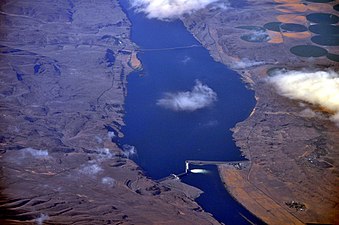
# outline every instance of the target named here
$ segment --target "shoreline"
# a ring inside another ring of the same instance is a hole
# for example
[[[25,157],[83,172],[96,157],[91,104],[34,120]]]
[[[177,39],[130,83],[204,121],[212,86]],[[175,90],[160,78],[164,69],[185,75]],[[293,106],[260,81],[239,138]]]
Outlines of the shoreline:
[[[247,179],[247,172],[250,172],[245,169],[236,169],[228,166],[220,165],[218,169],[222,181],[225,185],[226,190],[230,193],[232,197],[252,213],[264,222],[271,225],[290,224],[300,225],[305,224],[297,218],[290,214],[287,209],[280,205],[276,202],[269,196],[253,184]]]
[[[336,185],[338,178],[334,175],[338,170],[338,164],[336,160],[339,133],[337,126],[328,119],[328,114],[307,103],[301,103],[279,96],[273,88],[265,82],[267,75],[267,69],[275,67],[286,67],[295,70],[312,67],[313,62],[316,66],[312,69],[336,68],[337,63],[323,57],[311,61],[307,59],[291,55],[289,48],[297,44],[303,44],[310,36],[283,35],[277,40],[278,32],[272,33],[273,42],[263,43],[249,43],[240,39],[241,35],[247,32],[236,29],[234,23],[248,21],[249,25],[259,26],[271,21],[276,17],[286,19],[270,5],[273,1],[258,2],[250,0],[250,7],[239,9],[235,12],[228,11],[215,13],[204,10],[189,17],[181,18],[186,27],[203,46],[209,50],[210,54],[215,60],[224,64],[239,73],[246,86],[255,91],[256,105],[247,119],[236,124],[232,130],[235,143],[245,157],[249,159],[253,167],[251,170],[231,171],[219,166],[220,176],[224,183],[226,188],[237,201],[264,221],[270,224],[287,219],[296,224],[313,223],[338,223],[339,219],[335,214],[338,210],[339,194]],[[307,160],[308,155],[318,153],[311,153],[326,148],[325,156],[318,155],[317,164]],[[247,67],[234,69],[235,65],[244,58],[254,64]],[[316,110],[320,117],[306,117],[302,112],[310,108]],[[309,11],[297,12],[298,19],[307,25],[307,20],[301,20]],[[306,207],[296,210],[291,203],[296,203]],[[271,207],[280,211],[274,214],[267,211]],[[318,162],[330,163],[329,168],[323,167]],[[335,52],[335,47],[327,47],[328,51]],[[247,190],[252,193],[252,197],[248,195],[242,190]],[[262,198],[266,205],[262,205],[258,203]],[[318,7],[313,7],[311,12],[315,11]],[[281,54],[271,55],[273,51]],[[263,64],[255,65],[256,62],[263,62]],[[257,12],[255,11],[257,7],[261,9]]]

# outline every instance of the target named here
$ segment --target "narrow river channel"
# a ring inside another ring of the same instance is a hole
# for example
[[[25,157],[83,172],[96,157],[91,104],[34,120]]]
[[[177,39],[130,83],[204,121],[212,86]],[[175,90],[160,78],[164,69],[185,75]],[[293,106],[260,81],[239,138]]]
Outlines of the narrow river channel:
[[[212,160],[221,161],[244,160],[239,150],[234,144],[230,130],[236,123],[245,119],[249,115],[255,104],[254,93],[246,88],[239,75],[225,66],[214,61],[209,54],[185,28],[181,21],[166,22],[147,18],[142,14],[137,14],[129,6],[127,1],[120,1],[132,24],[131,38],[142,50],[138,55],[142,62],[144,70],[130,74],[128,78],[128,93],[125,103],[126,114],[124,118],[126,125],[123,129],[124,137],[120,142],[135,146],[138,154],[133,158],[150,178],[157,179],[173,174],[178,174],[185,171],[185,160]],[[195,167],[203,169],[204,173],[190,173],[182,178],[183,182],[199,188],[205,192],[197,200],[204,210],[210,212],[217,220],[226,224],[263,224],[255,217],[233,199],[225,189],[220,179],[217,168],[213,166]],[[195,87],[200,91],[199,87],[213,93],[211,104],[195,110],[177,111],[158,103],[160,99],[183,95]],[[169,49],[182,46],[192,46],[187,48]]]

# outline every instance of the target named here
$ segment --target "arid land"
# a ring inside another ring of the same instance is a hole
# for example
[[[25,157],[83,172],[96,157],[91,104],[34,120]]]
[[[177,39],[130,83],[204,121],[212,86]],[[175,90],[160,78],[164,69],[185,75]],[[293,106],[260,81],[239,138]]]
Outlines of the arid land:
[[[335,1],[328,3],[317,3],[295,0],[260,1],[248,0],[248,6],[241,8],[224,10],[212,8],[202,10],[192,15],[183,17],[183,21],[188,30],[207,48],[214,59],[238,71],[249,88],[254,90],[257,102],[255,108],[248,119],[237,124],[233,130],[236,143],[246,158],[250,159],[250,166],[240,169],[227,166],[219,166],[219,171],[227,189],[240,203],[268,224],[339,224],[338,204],[339,200],[338,177],[339,155],[339,128],[329,118],[332,114],[321,107],[304,102],[289,99],[278,95],[274,87],[267,82],[269,68],[280,67],[289,70],[326,70],[330,69],[338,71],[339,63],[324,56],[320,57],[300,57],[291,53],[290,48],[299,45],[316,45],[310,39],[314,34],[307,30],[302,32],[274,31],[257,28],[236,28],[240,26],[252,26],[261,27],[270,22],[293,23],[308,27],[311,23],[305,18],[309,13],[322,12],[338,15],[338,11],[334,10]],[[241,38],[245,34],[266,36],[264,41],[246,41]],[[321,46],[333,55],[338,55],[338,46]]]
[[[116,143],[118,137],[123,135],[120,130],[123,125],[124,101],[127,92],[126,85],[126,76],[134,69],[140,69],[141,65],[134,52],[136,48],[129,38],[131,25],[116,0],[110,1],[63,1],[21,1],[7,0],[0,3],[1,50],[0,67],[1,82],[0,89],[0,147],[0,224],[178,224],[219,224],[211,215],[203,211],[194,199],[200,194],[199,190],[174,180],[158,183],[147,178],[136,164],[127,157],[133,152],[120,149]]]

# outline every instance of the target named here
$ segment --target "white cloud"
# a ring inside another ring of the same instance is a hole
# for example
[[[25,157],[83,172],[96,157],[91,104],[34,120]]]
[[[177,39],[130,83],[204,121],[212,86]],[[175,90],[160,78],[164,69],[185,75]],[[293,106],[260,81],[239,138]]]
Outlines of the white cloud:
[[[234,69],[244,69],[255,66],[262,65],[266,62],[261,61],[257,61],[251,60],[247,58],[243,58],[238,61],[235,62],[230,66]]]
[[[116,136],[114,132],[113,131],[109,131],[107,134],[108,138],[111,139],[115,138]]]
[[[164,98],[158,100],[156,105],[175,111],[193,111],[204,108],[210,105],[217,100],[217,95],[211,88],[206,85],[204,85],[199,81],[197,80],[195,85],[191,91],[172,93],[165,93]]]
[[[39,214],[41,215],[37,218],[35,220],[37,224],[37,225],[41,225],[45,222],[44,221],[49,219],[49,216],[45,214]]]
[[[255,31],[249,36],[249,40],[254,42],[261,41],[259,42],[269,41],[270,39],[269,35],[264,31]]]
[[[23,154],[25,157],[27,153],[28,154],[34,157],[39,158],[46,158],[50,155],[49,154],[47,150],[40,150],[29,147],[27,148],[21,149],[23,153]]]
[[[175,19],[179,17],[184,14],[189,14],[193,12],[204,8],[210,4],[215,3],[215,7],[225,8],[228,6],[228,2],[219,0],[130,0],[132,7],[138,12],[145,13],[148,18],[156,18],[162,20]]]
[[[102,184],[108,185],[109,187],[113,187],[117,184],[116,183],[115,179],[114,179],[110,177],[103,177],[102,180]]]
[[[268,79],[277,89],[279,94],[292,99],[305,101],[309,103],[323,107],[330,111],[334,114],[330,119],[339,124],[339,76],[337,72],[331,71],[319,71],[315,72],[299,71],[288,71],[279,73],[272,77]]]
[[[110,149],[106,148],[99,148],[95,150],[94,150],[98,155],[97,161],[98,160],[100,161],[113,158],[115,155]]]
[[[137,150],[135,146],[130,145],[126,144],[125,143],[122,147],[123,153],[125,157],[130,158],[132,156],[137,154]]]
[[[83,174],[90,175],[95,175],[102,171],[103,170],[100,166],[96,164],[91,164],[93,165],[87,165],[82,167],[79,172]]]

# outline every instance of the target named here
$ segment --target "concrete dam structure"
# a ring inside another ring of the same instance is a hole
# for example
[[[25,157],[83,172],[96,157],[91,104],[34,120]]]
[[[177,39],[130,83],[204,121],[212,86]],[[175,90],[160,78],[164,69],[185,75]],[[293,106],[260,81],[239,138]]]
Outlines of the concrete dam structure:
[[[200,166],[207,165],[231,165],[238,169],[239,169],[243,168],[247,163],[248,165],[248,161],[214,161],[196,160],[186,160],[185,163],[185,174],[189,173],[190,172],[189,167],[190,163],[192,165],[202,165]]]

